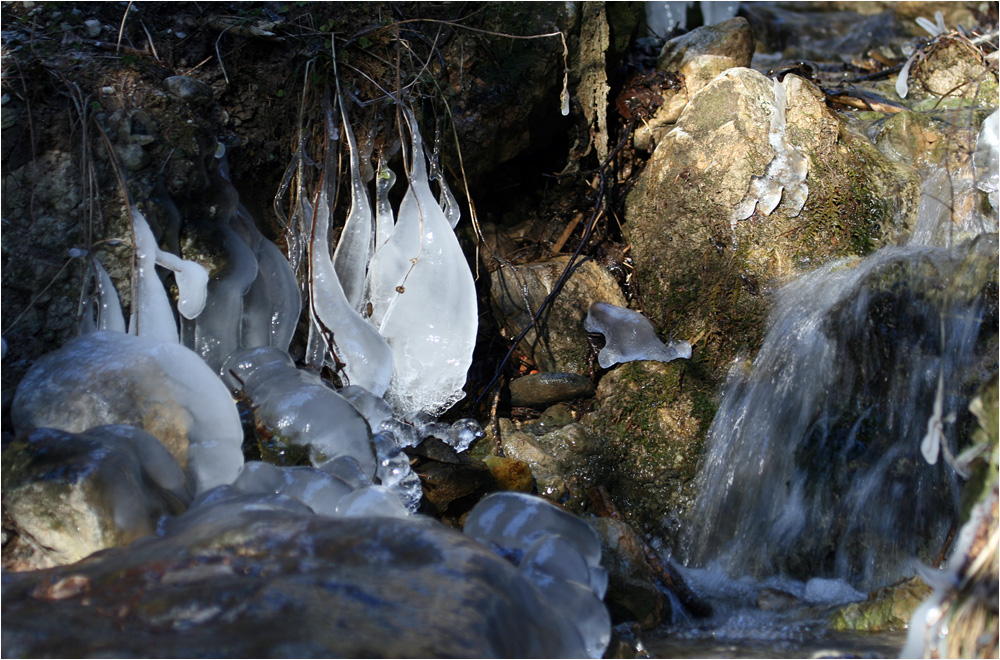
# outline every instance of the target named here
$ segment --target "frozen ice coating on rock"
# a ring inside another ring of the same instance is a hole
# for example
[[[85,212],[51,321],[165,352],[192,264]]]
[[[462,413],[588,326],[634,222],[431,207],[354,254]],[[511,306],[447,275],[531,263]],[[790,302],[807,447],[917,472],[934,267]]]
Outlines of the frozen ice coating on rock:
[[[142,428],[158,438],[194,481],[196,494],[234,480],[243,464],[242,445],[243,433],[237,410],[228,389],[198,355],[180,344],[106,331],[98,331],[72,339],[59,349],[42,357],[33,365],[19,385],[12,406],[13,421],[18,432],[26,432],[33,428],[48,427],[76,433],[104,424],[125,424]]]
[[[360,385],[377,396],[382,396],[389,386],[393,371],[394,355],[386,341],[373,326],[366,322],[351,305],[346,297],[329,254],[328,228],[332,211],[332,200],[336,185],[336,150],[335,146],[336,127],[333,122],[332,113],[328,112],[326,120],[327,127],[327,151],[325,156],[322,183],[313,217],[313,229],[309,247],[310,259],[310,301],[312,318],[324,331],[325,338],[332,340],[332,348],[338,362],[343,365],[343,373],[349,384]]]
[[[540,498],[516,492],[500,492],[487,496],[474,507],[467,518],[463,532],[493,548],[518,565],[519,569],[539,590],[552,607],[564,615],[577,629],[589,657],[601,658],[612,636],[610,617],[602,601],[607,584],[605,572],[600,570],[600,542],[595,531],[584,521]]]
[[[227,361],[223,369],[228,384],[235,389],[240,386],[254,406],[257,419],[266,426],[271,433],[289,443],[309,448],[311,462],[316,467],[337,456],[351,456],[356,460],[369,479],[376,473],[376,460],[371,431],[365,419],[348,400],[329,387],[314,373],[298,369],[286,353],[274,347],[259,347],[235,352]]]
[[[604,334],[607,344],[599,351],[598,360],[601,367],[606,369],[616,364],[640,360],[653,360],[667,362],[680,358],[689,359],[692,354],[691,345],[685,341],[679,341],[666,345],[659,340],[651,323],[645,316],[633,310],[603,302],[595,302],[591,306],[584,321],[584,327],[588,332]]]
[[[752,176],[748,192],[732,212],[731,221],[734,232],[737,222],[748,218],[757,210],[764,216],[770,215],[779,204],[784,193],[788,217],[797,217],[804,205],[808,194],[808,187],[805,182],[808,172],[808,160],[787,140],[786,123],[786,84],[791,78],[786,76],[784,83],[774,79],[774,103],[769,138],[769,142],[775,154],[762,176]]]
[[[371,320],[387,340],[393,354],[392,384],[385,396],[397,413],[406,416],[419,412],[437,415],[448,409],[464,395],[462,390],[471,361],[478,325],[477,299],[471,271],[455,234],[430,190],[419,129],[411,111],[403,108],[412,138],[409,187],[402,201],[397,222],[389,239],[376,253],[373,262],[373,312]]]
[[[218,527],[242,517],[259,518],[262,513],[313,515],[309,507],[293,498],[272,493],[244,494],[229,485],[222,485],[205,493],[193,501],[187,511],[177,517],[166,519],[162,525],[162,535],[167,536],[184,533],[189,534],[211,536]]]
[[[179,292],[177,307],[182,316],[189,319],[197,317],[204,308],[207,294],[208,273],[201,265],[182,259],[176,255],[161,250],[145,218],[135,205],[130,205],[135,245],[136,275],[136,304],[133,304],[129,328],[129,334],[151,337],[163,341],[176,343],[178,339],[178,327],[168,298],[154,266],[160,265],[173,271]]]
[[[987,193],[992,207],[996,212],[1000,207],[1000,166],[1000,110],[996,110],[985,119],[977,138],[973,161],[976,174],[976,184],[977,188]]]
[[[92,437],[113,436],[128,442],[140,460],[144,470],[153,483],[176,496],[181,503],[188,504],[192,497],[187,478],[177,461],[155,437],[138,427],[122,425],[106,425],[92,428],[80,435],[84,437]]]
[[[493,544],[522,556],[540,538],[553,534],[558,534],[574,545],[586,561],[588,566],[599,566],[601,553],[599,539],[595,531],[584,521],[540,497],[512,491],[504,491],[489,495],[474,506],[465,523],[464,533],[489,545]]]
[[[348,302],[353,309],[360,313],[365,302],[364,298],[367,267],[374,252],[373,217],[367,189],[362,179],[359,149],[344,106],[341,99],[341,107],[344,129],[350,151],[350,180],[351,204],[344,227],[333,257],[333,264]]]
[[[354,491],[342,499],[337,508],[336,515],[346,517],[406,517],[411,514],[393,491],[383,486],[371,485]]]
[[[330,516],[336,515],[337,507],[342,498],[351,493],[353,489],[347,482],[327,472],[306,466],[282,467],[258,461],[253,461],[245,464],[243,469],[233,484],[233,488],[244,494],[258,494],[271,493],[290,497],[304,504],[317,514]]]
[[[319,465],[318,469],[322,470],[342,480],[355,490],[372,484],[371,479],[365,475],[360,465],[356,459],[350,456],[339,456]]]

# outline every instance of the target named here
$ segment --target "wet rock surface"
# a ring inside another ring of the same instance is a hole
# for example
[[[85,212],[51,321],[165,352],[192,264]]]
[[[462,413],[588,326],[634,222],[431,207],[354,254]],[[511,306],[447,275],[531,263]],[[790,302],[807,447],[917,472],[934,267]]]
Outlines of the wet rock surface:
[[[110,654],[138,658],[154,651],[163,656],[348,657],[557,657],[581,652],[568,623],[541,604],[538,592],[508,563],[477,543],[430,520],[396,519],[340,520],[281,513],[239,517],[182,534],[137,544],[128,550],[101,555],[67,568],[11,576],[4,584],[4,656]]]
[[[564,373],[538,373],[525,375],[510,382],[511,397],[511,404],[515,406],[545,407],[558,402],[591,397],[594,393],[593,383],[587,378],[578,374]]]

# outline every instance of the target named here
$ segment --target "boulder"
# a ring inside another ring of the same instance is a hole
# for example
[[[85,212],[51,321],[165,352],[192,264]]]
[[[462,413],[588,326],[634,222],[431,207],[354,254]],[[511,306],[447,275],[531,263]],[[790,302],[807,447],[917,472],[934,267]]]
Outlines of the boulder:
[[[518,349],[535,364],[539,371],[572,373],[586,375],[588,371],[588,340],[582,322],[591,303],[599,301],[625,306],[626,302],[614,277],[592,259],[583,259],[576,262],[572,272],[558,295],[535,327],[529,330]],[[492,273],[491,300],[494,311],[506,335],[512,339],[519,334],[553,289],[569,260],[568,255],[517,266],[509,265]]]
[[[673,129],[659,143],[637,185],[628,196],[625,229],[632,248],[637,280],[645,304],[644,311],[661,335],[702,339],[716,376],[740,350],[753,349],[761,340],[768,304],[765,295],[769,288],[833,257],[866,253],[898,239],[916,214],[919,182],[915,171],[884,156],[825,105],[823,93],[811,83],[791,75],[785,77],[787,142],[808,161],[807,196],[802,211],[782,202],[766,217],[758,210],[745,220],[734,221],[734,210],[748,193],[752,176],[762,177],[776,154],[769,141],[775,105],[774,83],[754,70],[733,67],[696,93]]]
[[[102,426],[77,435],[43,427],[12,442],[4,448],[3,506],[5,531],[12,531],[12,542],[4,546],[3,566],[8,570],[32,570],[75,562],[99,550],[125,546],[139,538],[153,534],[161,516],[183,512],[191,497],[185,477],[179,465],[154,437],[137,428],[124,426]]]
[[[579,633],[563,614],[543,601],[540,593],[514,566],[474,540],[425,518],[335,519],[282,511],[247,511],[230,518],[92,557],[69,567],[5,576],[2,648],[4,656],[147,656],[151,650],[168,657],[586,657]]]

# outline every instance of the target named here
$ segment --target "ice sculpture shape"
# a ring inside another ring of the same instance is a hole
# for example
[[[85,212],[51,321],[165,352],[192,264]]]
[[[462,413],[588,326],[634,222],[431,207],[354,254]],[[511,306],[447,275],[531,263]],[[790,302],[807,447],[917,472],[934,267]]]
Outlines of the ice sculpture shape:
[[[462,389],[471,360],[478,326],[478,315],[475,286],[470,269],[455,234],[430,190],[421,137],[412,111],[403,108],[412,136],[409,187],[400,207],[398,220],[388,241],[377,251],[373,260],[373,312],[371,320],[388,342],[393,354],[392,381],[386,397],[397,413],[406,416],[421,412],[437,416],[464,396]]]
[[[302,306],[298,286],[291,267],[278,248],[260,233],[252,217],[239,201],[238,193],[230,180],[228,162],[224,155],[216,158],[211,172],[217,200],[214,224],[221,237],[226,257],[225,267],[210,279],[206,310],[193,321],[182,323],[184,343],[199,353],[212,369],[219,370],[229,354],[238,349],[269,345],[287,350]]]
[[[348,142],[350,158],[350,176],[351,206],[339,241],[333,257],[333,264],[347,300],[352,308],[360,313],[365,302],[364,298],[367,267],[374,253],[373,236],[373,217],[367,190],[362,180],[360,157],[357,142],[349,123],[347,114],[341,99],[344,132]]]
[[[234,389],[241,388],[254,405],[256,417],[274,434],[293,444],[308,447],[313,465],[317,466],[337,456],[351,456],[357,461],[369,479],[376,473],[376,461],[371,432],[365,419],[345,398],[329,387],[314,373],[297,369],[288,354],[273,346],[236,351],[227,361],[224,367],[225,381]]]
[[[604,302],[596,302],[591,305],[584,321],[584,327],[588,332],[604,334],[606,343],[598,355],[599,366],[606,369],[616,364],[640,360],[653,360],[667,362],[680,358],[689,359],[692,354],[691,345],[685,341],[679,341],[666,345],[659,340],[650,321],[639,312]]]
[[[367,323],[351,305],[344,292],[329,253],[328,229],[332,210],[332,200],[336,185],[336,151],[334,144],[337,133],[332,114],[329,110],[326,117],[327,146],[321,187],[313,216],[313,229],[310,242],[310,295],[311,315],[317,327],[325,330],[325,338],[330,340],[336,357],[349,384],[360,385],[377,396],[382,396],[388,388],[392,377],[394,355],[387,342],[374,327]]]
[[[600,542],[595,531],[584,521],[538,497],[512,492],[503,492],[490,495],[475,506],[468,516],[464,530],[466,534],[496,549],[518,566],[521,573],[534,584],[553,608],[559,611],[574,625],[582,640],[588,656],[592,658],[601,658],[611,638],[611,623],[609,614],[602,601],[607,587],[607,574],[600,566]]]
[[[529,548],[540,538],[553,534],[558,534],[574,545],[590,567],[599,565],[601,555],[599,538],[594,530],[582,520],[540,497],[511,491],[493,493],[480,501],[469,514],[464,529],[465,534],[491,545],[511,551],[520,559]]]
[[[339,502],[353,491],[352,487],[340,478],[319,469],[304,466],[288,467],[281,467],[258,461],[253,461],[245,464],[243,469],[233,485],[236,490],[245,494],[257,494],[272,493],[290,497],[304,504],[318,515],[335,515]]]
[[[394,212],[388,198],[389,192],[396,182],[396,174],[388,167],[384,155],[380,155],[379,166],[376,176],[376,224],[375,247],[377,251],[390,237],[395,224]]]
[[[89,298],[85,301],[82,321],[81,334],[92,332],[98,330],[106,330],[114,332],[126,332],[126,327],[118,295],[111,279],[107,272],[96,257],[91,256],[91,261],[96,277],[97,301]]]
[[[159,265],[173,271],[179,292],[177,307],[181,315],[188,319],[196,318],[204,309],[207,293],[208,273],[202,266],[160,249],[145,217],[133,204],[131,208],[136,264],[136,292],[129,327],[129,334],[145,336],[172,343],[178,342],[177,324],[168,298],[154,266]]]
[[[19,433],[35,428],[49,427],[75,433],[103,424],[125,424],[142,428],[160,440],[194,481],[196,494],[234,480],[243,464],[242,445],[243,431],[235,405],[227,388],[197,354],[176,343],[106,331],[97,331],[71,340],[61,348],[40,358],[18,386],[12,408],[14,424]]]
[[[382,486],[372,485],[357,490],[342,499],[337,508],[336,515],[346,517],[360,517],[364,518],[377,517],[409,517],[409,512],[394,492],[388,488]]]
[[[752,176],[748,192],[732,213],[731,221],[734,231],[737,222],[749,218],[756,210],[766,216],[773,212],[784,196],[789,217],[797,217],[804,206],[808,193],[808,187],[805,182],[808,171],[808,160],[787,140],[786,125],[786,96],[785,83],[774,79],[774,101],[769,138],[769,142],[775,154],[763,176]]]

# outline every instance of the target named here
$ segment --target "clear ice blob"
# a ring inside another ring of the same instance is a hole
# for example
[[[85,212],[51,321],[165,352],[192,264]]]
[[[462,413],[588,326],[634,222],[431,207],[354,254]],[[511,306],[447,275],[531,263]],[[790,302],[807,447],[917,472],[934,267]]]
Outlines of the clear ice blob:
[[[666,345],[659,340],[651,323],[645,316],[633,310],[603,302],[595,302],[591,306],[584,321],[584,328],[589,332],[605,335],[606,345],[599,351],[598,362],[601,367],[606,369],[616,364],[640,360],[653,360],[667,362],[680,358],[689,359],[692,354],[691,345],[685,341],[679,341]]]

